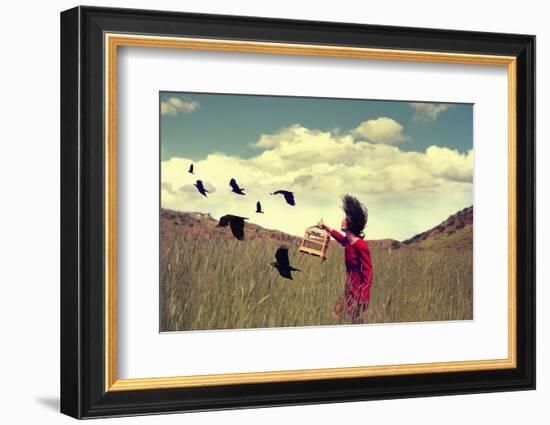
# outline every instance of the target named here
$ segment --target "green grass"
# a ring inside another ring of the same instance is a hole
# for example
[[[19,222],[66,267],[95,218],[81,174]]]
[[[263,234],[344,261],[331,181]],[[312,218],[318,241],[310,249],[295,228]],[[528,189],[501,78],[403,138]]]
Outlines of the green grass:
[[[297,246],[290,246],[289,252],[292,265],[303,271],[293,273],[294,281],[283,279],[270,264],[280,243],[269,241],[206,240],[199,238],[188,238],[174,232],[166,232],[161,237],[160,280],[161,302],[160,317],[161,331],[333,325],[350,323],[344,319],[333,317],[332,309],[343,288],[345,273],[342,248],[330,248],[328,261],[297,252]],[[472,285],[472,250],[467,248],[438,250],[424,250],[404,249],[390,251],[371,248],[374,268],[374,275],[370,305],[365,317],[365,323],[386,323],[472,319],[473,290]]]

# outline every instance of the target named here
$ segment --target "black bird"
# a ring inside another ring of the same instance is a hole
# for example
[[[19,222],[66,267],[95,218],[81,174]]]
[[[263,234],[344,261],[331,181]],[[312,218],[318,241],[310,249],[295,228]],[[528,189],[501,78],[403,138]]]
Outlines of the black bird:
[[[263,213],[261,214],[265,213],[261,210],[261,203],[258,201],[256,205],[256,213]]]
[[[293,267],[289,265],[288,246],[286,245],[282,245],[276,250],[275,256],[277,261],[270,264],[276,268],[281,276],[287,279],[293,280],[291,273],[293,271],[302,271]]]
[[[246,189],[239,187],[239,186],[234,178],[231,178],[229,184],[231,187],[233,192],[240,195],[245,195],[244,190]]]
[[[218,227],[225,227],[230,226],[232,234],[239,240],[244,240],[244,228],[245,222],[248,218],[231,215],[225,215],[220,218],[219,222]]]
[[[278,190],[269,194],[274,195],[281,194],[284,196],[285,200],[289,205],[293,206],[297,205],[295,204],[294,193],[289,191],[283,190]]]
[[[194,185],[197,189],[203,196],[207,197],[206,193],[211,193],[207,190],[206,190],[201,180],[197,180],[195,184]]]
[[[195,165],[191,164],[188,171],[189,173],[194,174],[194,166]]]

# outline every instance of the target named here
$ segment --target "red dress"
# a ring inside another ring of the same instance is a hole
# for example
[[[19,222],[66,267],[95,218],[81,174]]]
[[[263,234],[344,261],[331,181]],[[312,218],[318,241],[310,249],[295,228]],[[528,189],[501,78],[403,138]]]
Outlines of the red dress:
[[[373,270],[371,255],[367,242],[362,239],[356,240],[353,244],[348,241],[346,237],[333,229],[330,234],[337,241],[344,246],[345,252],[345,262],[347,279],[343,294],[336,304],[334,309],[336,314],[340,314],[344,312],[348,314],[357,315],[362,313],[367,309],[370,299],[370,289],[372,284]]]

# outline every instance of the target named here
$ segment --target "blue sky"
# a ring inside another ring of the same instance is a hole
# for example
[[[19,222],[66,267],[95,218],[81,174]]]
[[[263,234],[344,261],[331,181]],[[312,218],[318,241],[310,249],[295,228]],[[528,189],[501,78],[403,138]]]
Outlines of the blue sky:
[[[400,145],[401,150],[422,152],[431,145],[444,146],[463,153],[472,148],[472,104],[453,104],[433,121],[415,118],[415,110],[408,101],[391,101],[242,95],[231,95],[167,92],[160,92],[160,101],[165,102],[171,98],[196,101],[199,106],[191,113],[180,113],[173,115],[161,115],[161,155],[163,161],[175,157],[186,157],[196,160],[202,159],[215,150],[247,159],[258,152],[249,145],[258,141],[262,134],[274,133],[297,122],[307,128],[327,131],[337,129],[344,133],[356,127],[362,122],[380,117],[390,117],[401,124],[410,140]]]
[[[298,236],[321,217],[331,226],[338,228],[342,217],[340,195],[350,192],[369,207],[368,239],[390,238],[403,240],[437,225],[455,212],[473,204],[473,104],[448,104],[413,101],[386,101],[163,92],[160,94],[161,206],[173,210],[209,213],[215,218],[228,213],[251,218],[250,222]],[[278,189],[295,191],[296,207],[289,207],[281,198],[269,194]],[[247,196],[237,196],[230,192],[229,178],[235,178],[246,191]],[[207,198],[199,194],[193,184],[200,178],[210,194]],[[254,214],[256,201],[261,201],[265,214]],[[192,162],[195,167],[195,175],[186,172]]]

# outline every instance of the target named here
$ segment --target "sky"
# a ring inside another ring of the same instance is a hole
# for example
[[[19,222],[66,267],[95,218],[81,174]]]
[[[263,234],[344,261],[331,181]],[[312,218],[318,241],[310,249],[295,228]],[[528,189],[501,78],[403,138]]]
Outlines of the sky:
[[[175,210],[209,213],[216,219],[225,214],[236,214],[264,227],[298,235],[322,218],[332,227],[339,228],[343,216],[340,197],[344,192],[356,196],[369,208],[369,219],[365,233],[367,239],[407,239],[438,224],[452,214],[473,203],[473,105],[432,103],[415,100],[399,101],[240,95],[169,92],[161,92],[159,102],[161,169],[161,207]],[[295,192],[296,206],[288,206],[281,196],[269,195],[278,188]],[[248,195],[239,196],[230,192],[229,182],[234,177]],[[211,194],[206,198],[199,194],[193,184],[200,178]],[[261,201],[265,214],[255,214],[256,201]],[[186,172],[192,162],[196,175]]]

